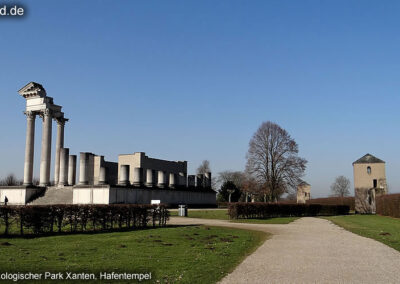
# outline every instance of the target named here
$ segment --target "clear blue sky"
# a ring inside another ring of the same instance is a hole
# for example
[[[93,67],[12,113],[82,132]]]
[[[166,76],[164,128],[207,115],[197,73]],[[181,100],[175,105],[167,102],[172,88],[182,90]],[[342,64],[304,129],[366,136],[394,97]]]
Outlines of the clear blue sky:
[[[191,1],[26,1],[27,16],[17,19],[0,18],[0,112],[1,130],[0,151],[0,177],[12,172],[22,178],[26,121],[23,113],[25,102],[16,91],[30,81],[40,82],[63,109],[70,121],[67,125],[65,143],[73,153],[89,151],[106,156],[106,160],[117,161],[118,154],[145,151],[149,156],[175,160],[188,160],[191,173],[204,158],[210,160],[214,174],[224,170],[243,170],[249,139],[263,121],[271,120],[285,128],[299,144],[300,155],[309,161],[305,179],[312,185],[313,196],[329,195],[329,186],[337,175],[344,175],[352,179],[352,162],[368,152],[386,161],[388,183],[392,192],[400,191],[399,103],[400,73],[400,1]],[[40,150],[41,124],[36,120],[35,172],[38,177]],[[53,128],[53,150],[56,136]]]

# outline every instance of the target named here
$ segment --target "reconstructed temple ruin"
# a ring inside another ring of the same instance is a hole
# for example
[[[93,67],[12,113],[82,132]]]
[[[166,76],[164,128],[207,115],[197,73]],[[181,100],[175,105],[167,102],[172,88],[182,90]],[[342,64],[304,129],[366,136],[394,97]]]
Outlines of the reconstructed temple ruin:
[[[24,182],[22,186],[16,186],[0,187],[0,201],[3,202],[7,196],[9,204],[89,204],[136,203],[140,204],[161,203],[173,205],[181,204],[198,205],[216,205],[216,192],[211,189],[211,173],[187,176],[187,161],[167,161],[148,157],[142,151],[131,154],[119,155],[118,162],[108,162],[101,156],[86,152],[81,152],[79,156],[79,170],[77,174],[77,156],[70,153],[69,148],[64,147],[64,127],[68,119],[64,117],[61,106],[55,105],[52,98],[47,96],[46,92],[42,85],[32,82],[19,90],[19,94],[26,99],[26,111],[27,123],[24,174]],[[35,120],[38,115],[42,120],[42,135],[40,169],[40,181],[38,186],[33,184]],[[52,125],[53,119],[57,124],[57,131],[55,151],[54,180],[54,185],[50,184]]]

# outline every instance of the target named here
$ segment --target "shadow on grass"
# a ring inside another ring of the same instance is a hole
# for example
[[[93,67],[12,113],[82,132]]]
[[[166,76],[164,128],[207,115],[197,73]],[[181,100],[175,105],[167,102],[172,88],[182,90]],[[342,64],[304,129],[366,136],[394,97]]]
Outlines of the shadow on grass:
[[[80,235],[93,235],[110,233],[123,232],[132,232],[137,231],[152,230],[164,228],[179,227],[183,227],[180,225],[167,225],[165,226],[158,226],[131,228],[115,228],[102,230],[78,231],[73,231],[51,232],[46,232],[38,234],[30,233],[22,234],[24,235],[18,234],[7,234],[9,235],[1,234],[0,239],[31,239],[49,237],[57,236]],[[183,226],[188,226],[187,224]]]

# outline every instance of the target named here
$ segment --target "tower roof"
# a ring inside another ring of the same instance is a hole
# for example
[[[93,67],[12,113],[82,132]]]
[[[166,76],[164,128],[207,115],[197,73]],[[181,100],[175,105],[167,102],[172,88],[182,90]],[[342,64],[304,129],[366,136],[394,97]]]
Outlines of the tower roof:
[[[361,164],[378,163],[385,163],[384,161],[368,153],[359,159],[352,163],[355,164]]]

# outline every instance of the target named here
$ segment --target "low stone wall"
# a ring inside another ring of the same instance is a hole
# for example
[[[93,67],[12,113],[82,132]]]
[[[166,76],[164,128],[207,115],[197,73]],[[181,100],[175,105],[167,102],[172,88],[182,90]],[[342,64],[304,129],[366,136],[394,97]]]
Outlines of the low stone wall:
[[[4,204],[5,198],[6,197],[7,197],[9,206],[10,205],[24,205],[29,202],[34,195],[39,194],[45,189],[41,187],[36,187],[14,186],[1,186],[0,189],[0,204]]]
[[[151,204],[151,200],[160,200],[161,203],[173,205],[182,204],[194,204],[198,205],[202,204],[207,205],[216,205],[216,194],[214,191],[206,190],[201,191],[199,190],[194,191],[190,190],[155,189],[143,188],[123,187],[103,185],[105,186],[75,186],[73,190],[73,204],[115,204],[119,203],[134,204]]]

